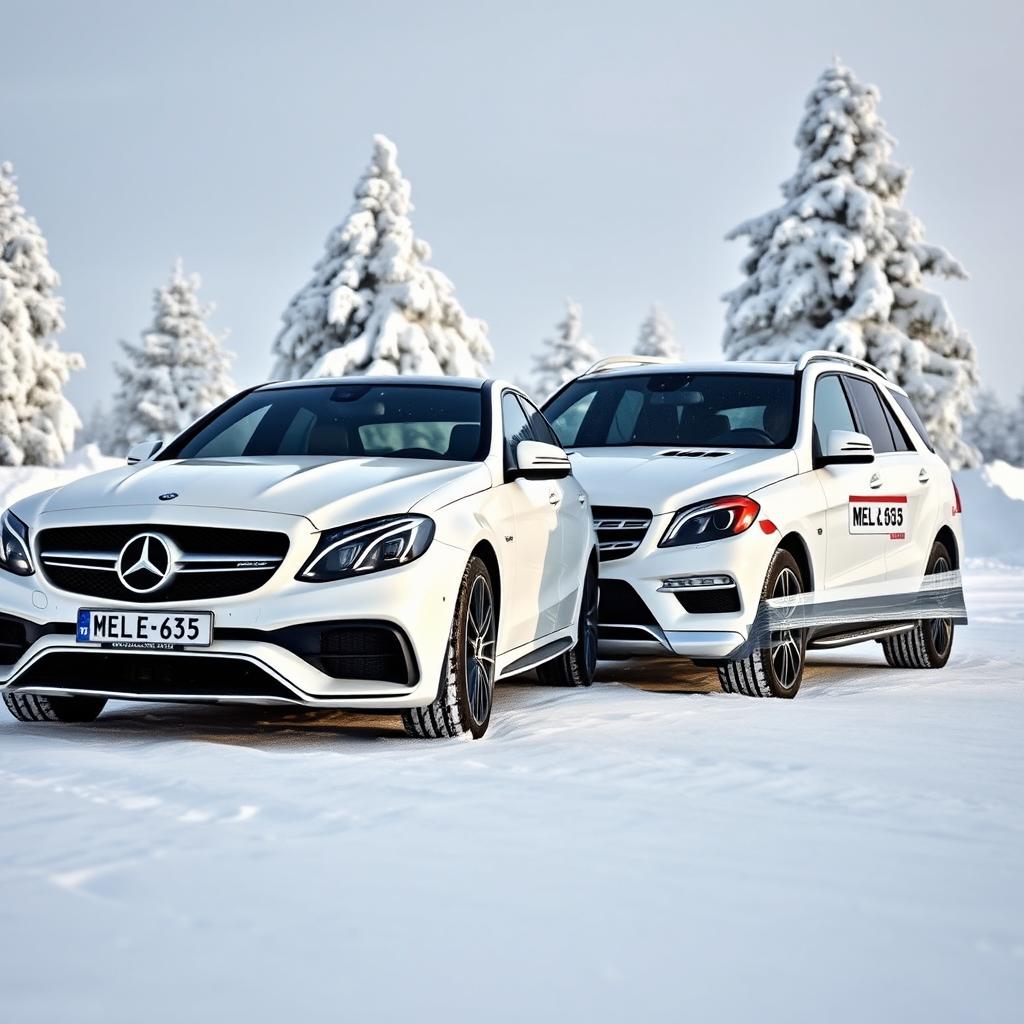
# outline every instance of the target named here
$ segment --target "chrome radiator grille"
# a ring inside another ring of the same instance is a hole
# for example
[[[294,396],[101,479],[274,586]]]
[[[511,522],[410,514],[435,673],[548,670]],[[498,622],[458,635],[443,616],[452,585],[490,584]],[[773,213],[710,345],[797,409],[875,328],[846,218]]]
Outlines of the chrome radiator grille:
[[[600,560],[605,561],[625,557],[637,549],[644,538],[651,522],[652,514],[649,509],[632,507],[594,506],[592,510],[595,528],[598,538]]]
[[[261,531],[160,524],[115,524],[98,526],[52,528],[41,531],[38,542],[40,569],[48,581],[60,589],[85,596],[135,603],[199,601],[250,593],[269,581],[288,552],[288,535]]]

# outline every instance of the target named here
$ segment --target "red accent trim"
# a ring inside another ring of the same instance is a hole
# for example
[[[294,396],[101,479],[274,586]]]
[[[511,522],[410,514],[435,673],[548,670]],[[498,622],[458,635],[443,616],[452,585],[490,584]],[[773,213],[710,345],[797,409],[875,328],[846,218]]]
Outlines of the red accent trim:
[[[961,496],[958,488],[954,480],[953,484],[954,496],[954,502],[952,510],[952,515],[962,514],[962,505]]]
[[[899,533],[891,533],[889,536],[891,540],[905,540],[907,535],[903,532]]]
[[[769,519],[762,519],[759,523],[761,530],[766,534],[770,534],[778,531],[778,529],[774,523]]]
[[[850,502],[864,502],[887,503],[906,503],[909,499],[904,495],[882,495],[860,496],[852,495],[848,497]]]

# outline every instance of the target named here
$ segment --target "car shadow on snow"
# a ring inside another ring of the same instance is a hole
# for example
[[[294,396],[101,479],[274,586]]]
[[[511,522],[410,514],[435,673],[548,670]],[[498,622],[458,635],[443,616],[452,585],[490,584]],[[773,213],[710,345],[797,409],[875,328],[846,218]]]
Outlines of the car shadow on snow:
[[[66,726],[60,731],[65,737],[73,730],[76,739],[108,742],[117,738],[155,742],[195,741],[280,749],[301,748],[344,740],[361,743],[406,739],[399,716],[310,709],[220,705],[111,702],[98,720],[87,726]],[[706,694],[722,694],[715,670],[692,665],[688,660],[666,657],[600,662],[592,698],[600,700],[600,688],[620,686],[673,698]],[[859,691],[893,683],[904,674],[886,667],[882,658],[865,650],[859,654],[811,653],[798,699]],[[508,712],[520,712],[528,716],[532,705],[562,703],[570,713],[575,691],[542,687],[530,673],[499,685],[494,725]],[[749,698],[738,696],[729,699],[746,702]]]

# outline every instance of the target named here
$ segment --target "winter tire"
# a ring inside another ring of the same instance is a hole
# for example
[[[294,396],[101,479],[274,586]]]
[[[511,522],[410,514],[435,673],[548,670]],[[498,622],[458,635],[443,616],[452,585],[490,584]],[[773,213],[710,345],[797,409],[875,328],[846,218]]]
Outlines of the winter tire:
[[[428,706],[403,712],[403,724],[410,735],[425,738],[452,738],[467,734],[478,740],[488,728],[493,702],[498,608],[495,600],[491,578],[484,561],[474,556],[469,560],[460,585],[447,652],[436,699]]]
[[[901,668],[939,669],[945,666],[951,654],[954,632],[954,625],[951,619],[934,619],[930,620],[918,620],[912,630],[882,639],[882,644],[886,659],[890,666]],[[933,575],[952,571],[952,560],[945,545],[936,540],[930,553],[925,574]]]
[[[796,695],[801,684],[806,652],[806,630],[777,630],[771,632],[771,647],[756,650],[749,657],[718,666],[718,674],[724,692],[742,694],[753,697],[772,697],[790,699]],[[761,596],[762,601],[803,592],[804,584],[800,568],[791,554],[780,548],[775,553],[769,566]]]
[[[577,629],[577,643],[562,655],[538,667],[537,676],[543,685],[566,687],[589,687],[593,682],[597,664],[598,626],[598,577],[596,565],[590,565],[585,578]]]
[[[94,721],[99,715],[107,702],[105,698],[83,696],[51,697],[13,691],[4,693],[4,702],[13,717],[22,722],[42,722],[87,723]]]

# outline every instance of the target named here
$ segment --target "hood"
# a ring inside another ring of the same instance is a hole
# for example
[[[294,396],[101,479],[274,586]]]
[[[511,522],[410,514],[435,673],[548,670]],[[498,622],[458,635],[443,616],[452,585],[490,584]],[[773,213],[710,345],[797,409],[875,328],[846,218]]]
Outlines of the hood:
[[[583,449],[570,453],[574,474],[589,494],[593,505],[629,506],[650,508],[655,515],[675,511],[688,504],[715,497],[736,494],[747,495],[767,485],[793,475],[798,471],[797,457],[791,450],[655,448],[624,447]],[[671,455],[664,452],[693,452],[698,454]]]
[[[158,461],[116,468],[80,479],[23,504],[26,510],[37,513],[119,507],[161,505],[159,495],[175,492],[174,508],[201,507],[269,512],[305,517],[321,530],[376,516],[408,512],[414,504],[427,513],[432,510],[430,495],[443,487],[442,505],[490,486],[490,473],[482,463],[455,463],[421,459],[297,457],[244,458]]]

